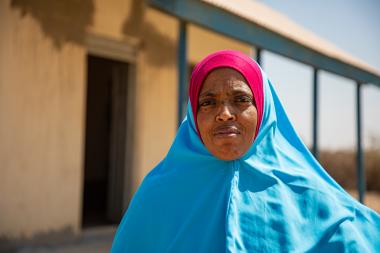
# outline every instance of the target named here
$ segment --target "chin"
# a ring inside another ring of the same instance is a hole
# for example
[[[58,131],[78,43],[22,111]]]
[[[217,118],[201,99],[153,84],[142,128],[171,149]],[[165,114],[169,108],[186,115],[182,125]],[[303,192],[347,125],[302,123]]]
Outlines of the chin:
[[[223,151],[213,152],[213,155],[219,159],[221,160],[228,161],[234,160],[238,159],[243,156],[244,153],[239,150],[234,150],[230,148]]]
[[[209,150],[212,155],[221,160],[228,161],[234,160],[238,159],[243,156],[245,152],[242,148],[244,146],[244,142],[240,140],[233,138],[224,138],[222,139],[215,139],[205,143],[206,148]]]
[[[241,156],[242,155],[236,156],[225,156],[223,155],[217,156],[216,155],[214,156],[221,160],[226,161],[231,161],[239,159]]]

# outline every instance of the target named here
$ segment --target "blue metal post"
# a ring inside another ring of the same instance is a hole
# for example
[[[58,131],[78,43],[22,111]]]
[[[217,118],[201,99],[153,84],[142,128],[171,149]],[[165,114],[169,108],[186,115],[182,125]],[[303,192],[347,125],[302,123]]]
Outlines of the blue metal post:
[[[318,149],[318,69],[316,68],[314,68],[313,77],[313,135],[312,152],[314,156],[318,159],[319,154]]]
[[[262,68],[261,63],[262,61],[261,48],[257,47],[256,52],[256,61]]]
[[[178,53],[177,55],[178,59],[178,82],[179,80],[178,87],[178,126],[180,125],[184,117],[186,108],[186,93],[187,71],[187,39],[186,22],[182,20],[180,21],[179,30]]]
[[[359,200],[362,204],[364,201],[364,196],[366,187],[365,178],[364,164],[363,157],[362,143],[361,132],[361,82],[357,82],[356,89],[356,112],[357,120],[356,118],[357,126],[357,184],[359,196]]]

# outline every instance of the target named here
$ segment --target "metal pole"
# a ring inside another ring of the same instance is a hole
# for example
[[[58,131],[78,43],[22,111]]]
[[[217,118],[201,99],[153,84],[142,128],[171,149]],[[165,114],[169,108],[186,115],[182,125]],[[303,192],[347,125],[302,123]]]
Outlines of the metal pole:
[[[261,66],[262,59],[261,52],[261,48],[257,47],[256,52],[256,62]]]
[[[313,79],[313,135],[312,152],[314,156],[318,159],[319,154],[318,149],[318,69],[316,68],[314,68]]]
[[[361,132],[361,89],[360,89],[362,84],[358,82],[357,81],[356,90],[356,112],[357,120],[356,118],[357,126],[357,184],[359,196],[359,201],[364,204],[364,196],[366,187],[365,182],[365,178],[364,165],[363,156]]]
[[[187,71],[187,53],[186,55],[187,47],[187,39],[186,22],[182,20],[180,21],[179,30],[178,53],[177,55],[178,59],[178,76],[179,80],[178,87],[178,125],[179,127],[185,115],[186,103],[186,93]]]

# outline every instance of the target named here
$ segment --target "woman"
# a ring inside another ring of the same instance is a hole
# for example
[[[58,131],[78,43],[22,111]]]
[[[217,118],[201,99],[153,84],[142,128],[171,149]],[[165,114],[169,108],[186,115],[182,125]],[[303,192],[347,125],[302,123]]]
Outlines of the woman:
[[[380,252],[380,217],[376,213],[354,200],[330,177],[313,157],[294,130],[272,85],[258,65],[248,57],[240,52],[226,50],[213,53],[197,64],[192,74],[189,90],[190,101],[186,118],[182,123],[172,146],[167,155],[146,177],[134,197],[120,225],[112,247],[112,253],[139,252]]]

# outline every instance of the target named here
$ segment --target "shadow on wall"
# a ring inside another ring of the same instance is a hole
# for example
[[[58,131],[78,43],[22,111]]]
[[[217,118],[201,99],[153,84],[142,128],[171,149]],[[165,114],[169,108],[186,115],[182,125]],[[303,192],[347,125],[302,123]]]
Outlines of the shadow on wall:
[[[19,11],[22,17],[29,15],[33,17],[40,24],[43,31],[47,37],[51,38],[55,46],[60,49],[65,42],[72,42],[83,45],[85,36],[86,28],[93,24],[93,18],[95,9],[93,0],[71,0],[57,1],[35,0],[11,0],[11,8]],[[126,35],[142,39],[142,45],[145,49],[147,59],[152,65],[159,66],[175,64],[176,58],[176,41],[159,31],[153,23],[146,21],[144,17],[147,7],[145,1],[137,0],[132,0],[132,4],[131,13],[124,23],[121,32]]]
[[[38,21],[47,37],[51,38],[55,46],[60,49],[65,42],[70,41],[79,44],[83,44],[86,27],[92,24],[93,20],[94,7],[93,0],[71,0],[57,1],[35,0],[11,0],[11,7],[20,11],[22,17],[29,15]]]
[[[158,30],[155,25],[150,22],[146,21],[144,17],[147,7],[145,1],[137,0],[132,0],[132,4],[131,13],[128,18],[124,23],[122,29],[123,34],[134,37],[141,38],[142,40],[142,46],[145,50],[147,59],[149,63],[156,66],[171,65],[176,63],[176,58],[177,47],[176,42]]]

